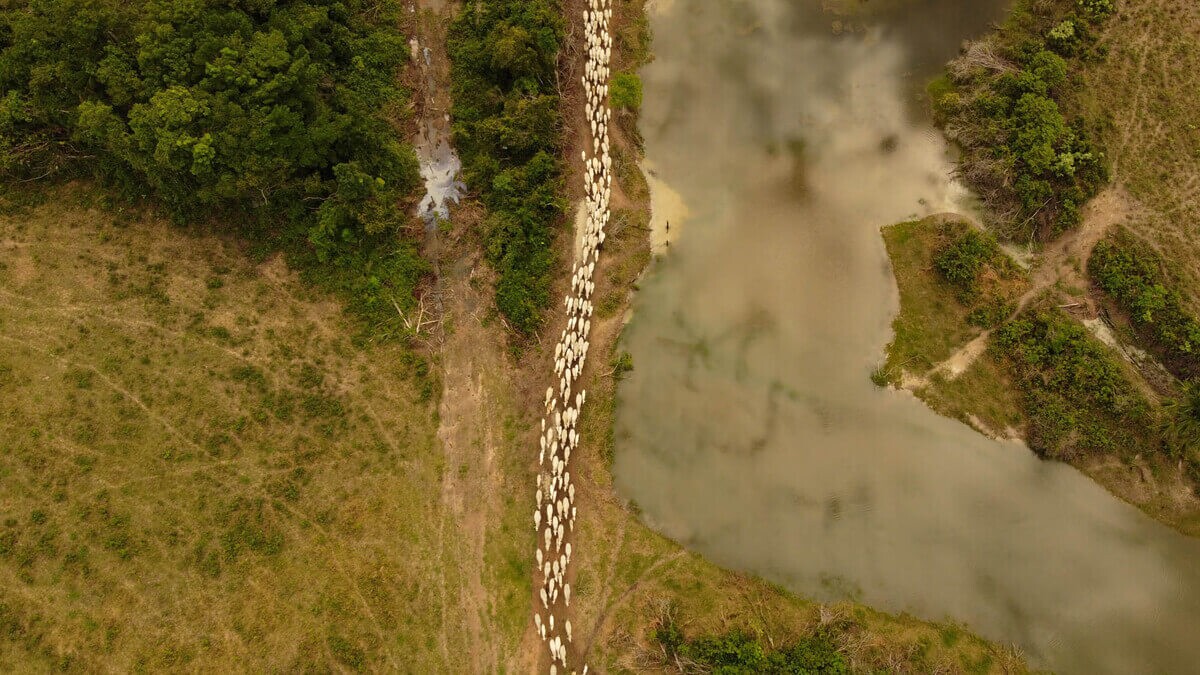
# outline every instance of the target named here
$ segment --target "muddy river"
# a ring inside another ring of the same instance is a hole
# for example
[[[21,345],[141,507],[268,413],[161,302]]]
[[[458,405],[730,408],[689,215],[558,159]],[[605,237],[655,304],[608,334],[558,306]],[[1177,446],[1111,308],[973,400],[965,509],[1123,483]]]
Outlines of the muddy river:
[[[655,218],[672,221],[665,256],[646,276],[624,342],[636,366],[620,390],[615,470],[619,491],[639,505],[650,525],[724,565],[756,572],[802,593],[824,599],[851,597],[884,609],[962,621],[989,638],[1018,644],[1035,664],[1070,673],[1197,672],[1200,654],[1200,544],[1153,522],[1066,465],[1038,461],[1023,445],[990,441],[957,422],[938,416],[907,394],[874,388],[868,375],[880,359],[899,302],[878,228],[911,216],[971,208],[967,195],[950,180],[952,159],[918,103],[921,85],[961,44],[1003,13],[999,2],[881,0],[874,15],[836,21],[813,0],[659,0],[653,19],[656,60],[645,69],[644,137],[656,180],[678,194]]]

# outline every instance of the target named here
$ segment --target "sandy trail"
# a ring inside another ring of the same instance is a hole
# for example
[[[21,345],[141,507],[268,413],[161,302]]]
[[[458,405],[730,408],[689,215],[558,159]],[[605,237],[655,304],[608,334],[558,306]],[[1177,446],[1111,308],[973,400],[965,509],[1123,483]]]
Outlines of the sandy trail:
[[[1127,221],[1135,212],[1134,202],[1122,185],[1110,185],[1085,206],[1080,225],[1047,245],[1040,254],[1031,274],[1031,286],[1018,300],[1016,311],[1009,318],[1016,315],[1047,290],[1059,284],[1077,288],[1087,288],[1086,264],[1092,250],[1104,235],[1116,224]],[[986,330],[925,374],[919,376],[906,373],[901,382],[902,388],[912,391],[928,386],[932,377],[938,375],[953,381],[969,368],[986,350],[990,333]]]
[[[440,356],[442,386],[437,436],[445,458],[440,495],[444,516],[438,527],[438,560],[443,570],[438,590],[443,608],[439,644],[448,671],[495,672],[505,667],[516,672],[520,668],[502,657],[484,563],[488,532],[498,524],[502,505],[496,446],[502,435],[491,383],[509,378],[501,336],[483,326],[482,315],[489,302],[476,287],[487,288],[487,284],[472,284],[479,262],[477,251],[449,256],[435,220],[426,219],[425,256],[434,261],[435,285],[426,298],[434,315],[454,321],[455,331],[442,331],[440,322],[422,336]],[[423,212],[454,191],[458,164],[448,143],[450,127],[450,66],[446,51],[446,32],[458,4],[441,0],[417,0],[414,23],[415,33],[409,45],[418,77],[415,83],[418,133],[415,140],[422,163],[426,181],[429,193],[420,208]]]

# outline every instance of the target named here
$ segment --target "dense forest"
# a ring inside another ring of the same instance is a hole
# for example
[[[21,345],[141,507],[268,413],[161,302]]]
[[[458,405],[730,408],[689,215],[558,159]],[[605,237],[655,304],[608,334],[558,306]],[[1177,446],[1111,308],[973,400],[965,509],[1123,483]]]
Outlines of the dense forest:
[[[0,179],[19,185],[36,180],[94,176],[129,199],[151,199],[183,223],[219,216],[240,229],[260,250],[283,250],[314,279],[349,293],[354,307],[379,330],[394,329],[396,304],[407,305],[425,268],[413,246],[396,237],[405,215],[397,206],[419,182],[415,155],[400,133],[408,98],[395,76],[408,51],[398,23],[399,4],[390,0],[137,0],[125,3],[108,0],[19,0],[0,11]]]

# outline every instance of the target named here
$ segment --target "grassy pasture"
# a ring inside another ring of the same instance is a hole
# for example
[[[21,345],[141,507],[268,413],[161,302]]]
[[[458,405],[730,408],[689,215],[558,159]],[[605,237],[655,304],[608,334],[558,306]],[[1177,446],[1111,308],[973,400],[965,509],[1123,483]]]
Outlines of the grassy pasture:
[[[399,345],[355,347],[355,331],[336,302],[306,289],[277,257],[253,266],[235,244],[210,234],[187,233],[140,212],[102,210],[87,186],[55,191],[46,204],[0,218],[0,618],[0,670],[248,670],[302,672],[411,668],[429,672],[445,663],[437,637],[457,625],[453,585],[445,583],[440,570],[459,556],[452,536],[445,536],[438,496],[442,467],[435,437],[434,382],[427,363]]]

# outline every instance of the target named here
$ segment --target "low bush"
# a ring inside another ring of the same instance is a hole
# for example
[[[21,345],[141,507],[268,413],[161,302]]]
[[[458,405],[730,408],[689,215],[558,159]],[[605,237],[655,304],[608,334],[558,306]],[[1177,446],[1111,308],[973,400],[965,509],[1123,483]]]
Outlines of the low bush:
[[[934,259],[935,268],[944,279],[952,284],[962,293],[967,296],[974,295],[978,289],[980,275],[986,265],[992,261],[1000,251],[993,236],[974,229],[967,229],[936,255]]]
[[[1027,440],[1034,452],[1047,457],[1066,458],[1087,452],[1135,454],[1156,449],[1147,432],[1153,429],[1153,415],[1148,402],[1122,370],[1114,354],[1090,335],[1085,328],[1054,308],[1025,313],[1001,326],[994,334],[991,346],[1009,367],[1021,390],[1028,421]]]
[[[674,621],[667,620],[660,623],[654,630],[653,636],[670,662],[684,661],[695,665],[697,671],[727,675],[756,674],[839,675],[850,672],[846,659],[838,650],[831,637],[821,631],[785,647],[769,649],[745,631],[735,630],[719,636],[705,636],[687,639]]]
[[[1194,479],[1200,479],[1200,383],[1191,382],[1184,385],[1178,397],[1165,403],[1161,431],[1165,447],[1172,456],[1185,460]]]
[[[1126,230],[1122,229],[1098,243],[1089,259],[1088,273],[1097,284],[1131,319],[1144,343],[1159,357],[1171,372],[1182,379],[1190,379],[1200,375],[1200,322],[1187,309],[1178,287],[1169,277],[1160,256]]]
[[[634,73],[616,73],[612,76],[610,88],[610,100],[613,108],[636,112],[641,108],[643,95],[642,82],[639,76]]]

